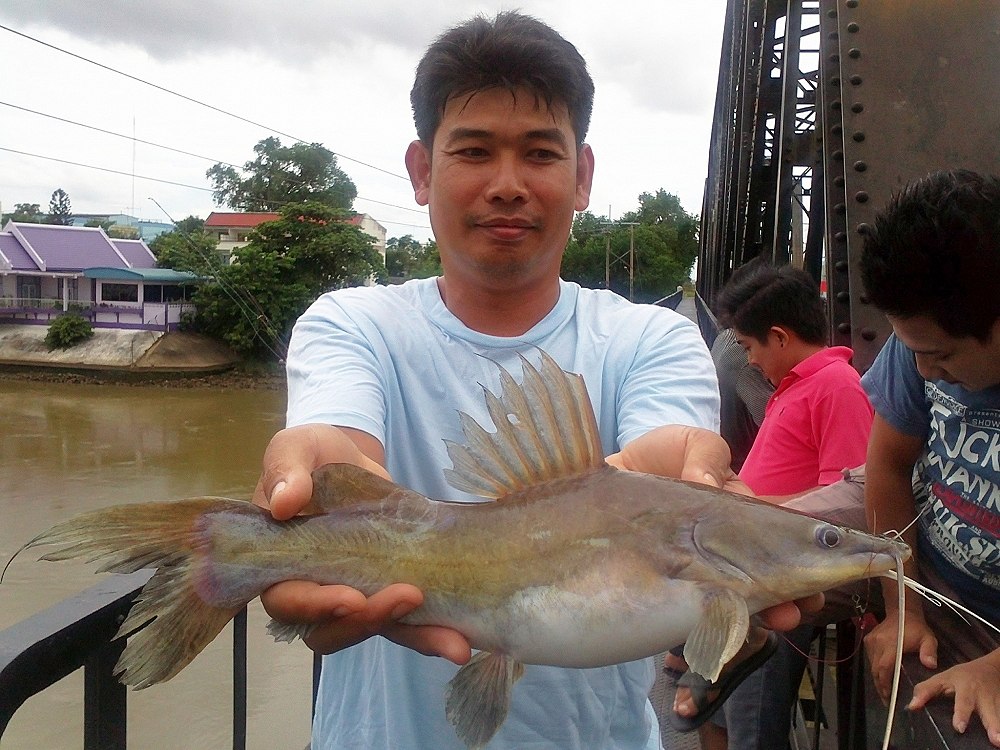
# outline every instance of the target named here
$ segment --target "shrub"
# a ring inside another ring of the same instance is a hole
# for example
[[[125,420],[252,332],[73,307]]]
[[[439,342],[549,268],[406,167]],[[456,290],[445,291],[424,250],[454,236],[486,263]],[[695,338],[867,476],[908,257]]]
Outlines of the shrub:
[[[59,348],[63,349],[71,347],[93,336],[93,327],[89,321],[77,313],[66,313],[56,318],[50,325],[45,338],[45,343],[50,351]]]

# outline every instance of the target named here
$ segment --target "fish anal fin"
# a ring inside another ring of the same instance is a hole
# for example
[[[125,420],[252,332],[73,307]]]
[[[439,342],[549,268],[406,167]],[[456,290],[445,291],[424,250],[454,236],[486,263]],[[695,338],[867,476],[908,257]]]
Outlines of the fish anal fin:
[[[562,370],[551,356],[540,350],[541,363],[537,368],[522,356],[522,381],[519,385],[504,368],[500,368],[502,396],[486,393],[486,405],[496,432],[489,432],[465,413],[459,413],[466,445],[448,444],[448,452],[454,467],[444,473],[453,487],[485,497],[501,498],[536,484],[589,471],[604,466],[603,452],[592,405],[582,377]]]
[[[358,466],[344,463],[331,463],[319,467],[312,472],[313,488],[312,498],[304,510],[304,514],[317,514],[364,503],[382,500],[401,489],[398,485]]]
[[[122,683],[140,689],[169,680],[191,662],[219,633],[228,622],[239,612],[243,605],[232,607],[217,607],[204,602],[191,587],[187,563],[174,568],[161,569],[146,584],[115,637],[131,636],[114,670]]]
[[[739,650],[746,639],[749,628],[749,613],[745,600],[733,591],[724,588],[706,590],[703,599],[703,617],[689,635],[684,648],[684,657],[690,669],[710,682],[716,682],[723,667]]]
[[[510,657],[502,654],[487,652],[480,652],[461,668],[449,684],[446,697],[446,717],[453,726],[459,738],[472,750],[484,747],[496,733],[506,718],[509,708],[513,686],[523,674],[524,666]]]

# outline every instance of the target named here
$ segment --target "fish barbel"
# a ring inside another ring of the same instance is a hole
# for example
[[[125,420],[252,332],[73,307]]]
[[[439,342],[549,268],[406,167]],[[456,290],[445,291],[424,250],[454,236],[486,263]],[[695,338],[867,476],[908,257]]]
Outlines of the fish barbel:
[[[115,669],[122,682],[140,689],[170,679],[192,660],[248,602],[274,583],[291,579],[347,584],[369,595],[397,581],[413,584],[424,592],[424,603],[402,621],[446,626],[462,632],[479,653],[452,679],[445,712],[468,747],[483,747],[505,719],[512,688],[528,663],[583,668],[615,664],[651,656],[683,643],[689,668],[712,682],[744,642],[753,614],[768,607],[891,570],[910,553],[904,543],[844,528],[753,499],[697,484],[614,468],[604,462],[592,408],[582,378],[562,371],[544,352],[538,369],[522,358],[522,384],[501,368],[502,396],[483,390],[496,432],[490,433],[465,414],[460,414],[466,445],[447,444],[454,469],[445,471],[453,486],[497,501],[477,504],[434,501],[352,465],[330,464],[314,471],[313,513],[279,523],[264,509],[244,501],[206,497],[173,502],[123,505],[87,513],[49,529],[25,545],[61,544],[41,559],[103,561],[99,571],[123,573],[156,568],[118,634],[133,634]],[[300,626],[276,623],[271,630],[280,639],[301,635]]]

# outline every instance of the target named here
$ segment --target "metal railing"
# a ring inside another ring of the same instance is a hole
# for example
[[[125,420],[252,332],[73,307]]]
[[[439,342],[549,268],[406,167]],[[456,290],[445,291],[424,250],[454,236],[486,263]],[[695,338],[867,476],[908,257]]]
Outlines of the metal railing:
[[[90,588],[0,632],[0,740],[14,713],[30,698],[82,667],[84,671],[84,750],[126,750],[127,689],[114,677],[113,669],[125,645],[125,639],[114,638],[133,602],[153,571],[144,570],[133,574],[111,576]],[[233,621],[233,750],[244,750],[246,746],[247,665],[246,658],[247,613],[245,608]]]

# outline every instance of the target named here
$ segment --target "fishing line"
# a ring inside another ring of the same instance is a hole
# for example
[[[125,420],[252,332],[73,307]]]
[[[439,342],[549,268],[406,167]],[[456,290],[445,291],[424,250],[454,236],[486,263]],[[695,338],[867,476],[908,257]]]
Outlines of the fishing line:
[[[972,617],[990,629],[1000,634],[1000,628],[958,602],[904,575],[903,580],[904,585],[922,596],[926,601],[939,607],[946,606],[965,621],[965,615]],[[897,574],[892,571],[888,571],[882,576],[896,579]]]
[[[897,632],[895,662],[890,696],[889,700],[886,727],[882,748],[888,750],[889,746],[901,676],[901,667],[903,655],[903,638],[905,623],[905,589],[903,571],[903,562],[901,554],[897,551],[893,555],[896,563],[897,577]]]

